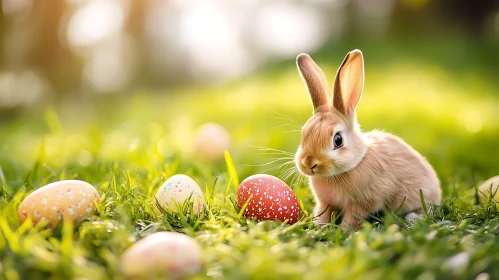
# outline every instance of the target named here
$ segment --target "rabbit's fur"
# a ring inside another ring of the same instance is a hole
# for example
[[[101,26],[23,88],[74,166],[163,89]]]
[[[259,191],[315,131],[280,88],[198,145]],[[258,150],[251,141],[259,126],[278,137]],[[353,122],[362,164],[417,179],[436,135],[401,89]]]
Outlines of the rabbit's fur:
[[[296,155],[296,164],[300,172],[308,177],[316,202],[315,213],[318,223],[329,223],[333,212],[343,212],[342,230],[360,227],[362,222],[359,218],[364,218],[386,205],[392,210],[396,210],[401,205],[400,211],[406,213],[421,212],[422,206],[419,189],[422,189],[427,206],[440,205],[441,197],[440,183],[435,171],[425,158],[397,136],[378,131],[362,133],[357,122],[355,111],[362,94],[364,81],[364,63],[361,51],[354,50],[348,53],[337,72],[331,97],[328,83],[324,73],[307,54],[298,54],[297,63],[300,74],[308,89],[315,112],[302,129],[301,142]],[[335,134],[340,134],[342,145],[335,145]]]

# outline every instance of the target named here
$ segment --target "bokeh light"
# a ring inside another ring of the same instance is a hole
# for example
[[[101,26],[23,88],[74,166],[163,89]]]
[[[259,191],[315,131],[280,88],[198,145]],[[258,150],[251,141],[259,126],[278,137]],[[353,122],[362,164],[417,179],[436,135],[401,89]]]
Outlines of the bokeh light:
[[[35,104],[47,94],[49,88],[44,81],[35,73],[31,71],[24,71],[19,73],[9,72],[0,72],[0,108],[13,108],[22,105],[31,106]]]
[[[301,52],[308,52],[313,51],[322,45],[325,40],[325,32],[324,27],[325,25],[320,12],[312,8],[305,5],[297,5],[287,1],[273,1],[263,5],[256,19],[256,32],[258,42],[265,52],[269,52],[273,55],[286,57],[293,56]]]
[[[230,10],[222,5],[220,1],[203,1],[202,3],[183,8],[181,17],[179,21],[179,43],[182,49],[185,49],[192,65],[190,68],[192,72],[200,75],[213,73],[207,78],[236,75],[244,71],[245,65],[249,63],[248,55],[241,43],[240,44],[238,33],[240,26],[229,21]]]
[[[4,14],[8,16],[15,17],[17,21],[25,19],[29,14],[32,8],[33,4],[33,0],[6,0],[2,1],[2,10]]]
[[[125,17],[123,6],[119,1],[113,0],[92,0],[87,2],[75,12],[68,24],[67,36],[70,43],[76,46],[89,46],[102,41],[117,33],[122,27],[124,23]]]
[[[481,115],[476,111],[468,111],[464,117],[464,124],[467,130],[472,133],[476,133],[480,131],[482,128],[483,123]]]
[[[127,85],[130,80],[134,63],[134,58],[133,47],[128,37],[124,36],[116,36],[98,48],[95,48],[91,54],[84,68],[84,78],[90,83],[94,90],[101,93],[116,92],[123,89]]]
[[[457,30],[467,28],[481,17],[470,14],[468,21],[460,20],[461,27],[448,21],[458,15],[433,1],[423,0],[405,0],[401,2],[390,0],[340,0],[286,1],[282,0],[264,1],[235,1],[213,0],[200,1],[76,0],[61,0],[50,5],[30,0],[2,0],[2,10],[5,16],[3,25],[5,66],[0,71],[19,73],[20,69],[33,72],[58,96],[79,93],[105,93],[124,94],[140,87],[173,87],[183,84],[206,84],[228,81],[252,73],[269,62],[293,59],[297,53],[321,51],[325,46],[343,51],[344,46],[356,38],[357,42],[354,47],[371,44],[377,40],[395,40],[428,35],[452,25]],[[489,30],[499,34],[499,17],[496,10],[484,10],[479,10],[483,15],[482,31]],[[434,22],[427,21],[428,15],[435,15]],[[413,32],[398,32],[404,26]],[[43,57],[51,49],[56,53]],[[472,30],[476,34],[481,30]],[[64,74],[64,79],[57,79]]]

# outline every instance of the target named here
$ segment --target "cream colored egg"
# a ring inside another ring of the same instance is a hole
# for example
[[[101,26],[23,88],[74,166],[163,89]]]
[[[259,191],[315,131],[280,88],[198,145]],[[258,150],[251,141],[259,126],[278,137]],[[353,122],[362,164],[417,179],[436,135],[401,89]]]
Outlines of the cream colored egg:
[[[181,278],[200,271],[202,267],[201,248],[194,239],[184,234],[172,232],[158,232],[141,239],[125,251],[121,258],[121,265],[123,273],[126,277],[136,279],[174,279]]]
[[[499,176],[495,176],[491,178],[490,178],[481,184],[478,189],[479,189],[479,196],[480,200],[482,203],[486,202],[490,194],[490,190],[492,190],[493,198],[498,201],[499,201],[499,189],[498,191],[499,183]]]
[[[90,184],[86,182],[78,180],[64,180],[46,185],[36,190],[30,194],[23,200],[19,206],[17,215],[19,223],[22,224],[29,216],[35,225],[41,221],[47,221],[51,226],[55,227],[63,220],[68,220],[75,222],[92,215],[96,209],[93,202],[100,202],[99,194],[95,188]]]
[[[171,177],[162,184],[155,196],[155,201],[153,201],[154,210],[158,215],[162,214],[156,205],[156,200],[165,210],[169,209],[170,207],[176,209],[174,201],[181,206],[189,197],[193,203],[193,209],[196,214],[203,208],[205,203],[204,196],[199,186],[193,179],[186,175],[178,174]]]
[[[206,123],[198,128],[195,138],[194,143],[194,153],[196,157],[203,160],[212,161],[216,161],[222,159],[224,156],[224,152],[229,149],[230,143],[230,138],[228,133],[226,129],[220,125],[213,123]]]

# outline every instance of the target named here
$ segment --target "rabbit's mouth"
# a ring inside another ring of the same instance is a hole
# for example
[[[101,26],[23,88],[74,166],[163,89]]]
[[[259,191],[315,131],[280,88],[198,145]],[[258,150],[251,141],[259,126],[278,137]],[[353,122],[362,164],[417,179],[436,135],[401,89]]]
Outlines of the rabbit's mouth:
[[[300,162],[297,162],[297,168],[301,174],[310,177],[329,177],[338,175],[345,172],[350,169],[347,167],[338,166],[330,161],[326,162],[321,162],[317,164],[314,164],[309,167],[305,165]]]
[[[302,172],[304,175],[308,176],[312,176],[316,175],[316,172],[314,172],[314,169],[310,168],[305,168]]]
[[[298,164],[298,169],[303,175],[308,176],[327,176],[327,171],[325,167],[324,166],[315,164],[309,167],[306,166],[302,164]]]
[[[299,164],[298,162],[297,167],[298,171],[303,175],[308,176],[312,176],[316,175],[316,171],[313,170],[315,169],[309,168],[308,168],[302,164]]]

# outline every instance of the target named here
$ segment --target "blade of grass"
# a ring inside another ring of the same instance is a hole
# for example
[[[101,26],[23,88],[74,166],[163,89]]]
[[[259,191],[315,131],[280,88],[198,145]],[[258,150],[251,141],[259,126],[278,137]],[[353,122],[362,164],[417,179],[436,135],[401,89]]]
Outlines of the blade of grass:
[[[241,209],[238,214],[238,218],[240,218],[244,215],[243,214],[252,198],[253,198],[253,194],[251,194],[249,198],[247,200],[243,205],[241,208]]]
[[[404,198],[400,205],[399,205],[395,211],[392,212],[395,214],[402,209],[403,206],[405,202],[407,197],[405,195]]]
[[[0,182],[2,183],[2,187],[0,191],[0,195],[1,195],[5,194],[10,195],[7,188],[7,184],[6,180],[5,175],[1,166],[0,167]]]
[[[423,190],[422,189],[418,189],[420,190],[420,197],[423,209],[427,217],[431,219],[431,217],[426,203],[425,200],[423,193]]]
[[[236,192],[239,186],[240,182],[232,159],[228,151],[225,151],[224,154],[228,170],[235,189]]]
[[[227,186],[225,192],[224,200],[228,197],[230,190],[231,184],[233,180],[233,178],[232,176],[229,180],[229,183],[228,181]]]

